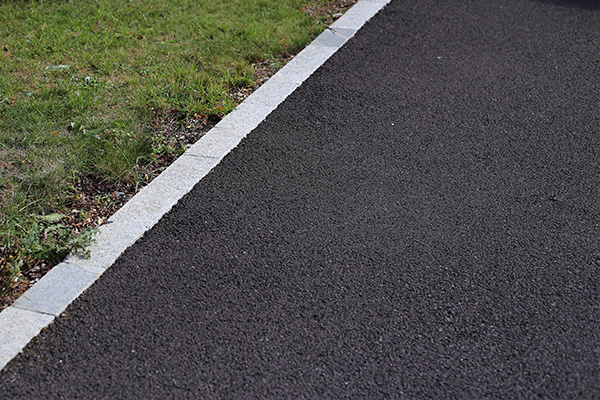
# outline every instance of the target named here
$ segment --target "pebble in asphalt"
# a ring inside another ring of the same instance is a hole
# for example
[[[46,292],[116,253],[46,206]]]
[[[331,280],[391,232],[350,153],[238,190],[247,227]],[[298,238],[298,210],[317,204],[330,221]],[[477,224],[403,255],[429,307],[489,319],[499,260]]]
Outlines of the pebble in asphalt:
[[[124,254],[108,272],[0,374],[0,398],[474,398],[600,398],[599,269],[600,265],[599,66],[598,3],[593,1],[495,0],[480,2],[423,0],[419,2],[393,1],[266,120],[151,231]]]

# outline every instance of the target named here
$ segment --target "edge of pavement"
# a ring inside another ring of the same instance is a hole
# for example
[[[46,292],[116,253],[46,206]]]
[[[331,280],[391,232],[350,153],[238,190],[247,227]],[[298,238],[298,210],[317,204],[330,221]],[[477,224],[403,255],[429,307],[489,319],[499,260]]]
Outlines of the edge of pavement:
[[[70,255],[16,300],[14,304],[0,312],[0,372],[35,337],[101,276],[127,248],[131,246],[151,228],[186,194],[282,102],[355,34],[369,20],[392,0],[360,0],[279,71],[208,132],[147,186],[133,197],[100,228],[93,244],[89,246],[90,258],[85,258],[75,253]]]

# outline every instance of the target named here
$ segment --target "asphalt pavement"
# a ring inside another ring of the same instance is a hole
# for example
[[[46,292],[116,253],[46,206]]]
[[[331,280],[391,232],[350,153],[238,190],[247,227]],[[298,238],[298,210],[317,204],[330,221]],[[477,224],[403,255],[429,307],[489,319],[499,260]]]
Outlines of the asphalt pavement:
[[[393,1],[287,99],[87,291],[0,373],[0,399],[78,398],[211,399],[350,399],[600,399],[600,13],[598,1],[571,0],[405,1]]]

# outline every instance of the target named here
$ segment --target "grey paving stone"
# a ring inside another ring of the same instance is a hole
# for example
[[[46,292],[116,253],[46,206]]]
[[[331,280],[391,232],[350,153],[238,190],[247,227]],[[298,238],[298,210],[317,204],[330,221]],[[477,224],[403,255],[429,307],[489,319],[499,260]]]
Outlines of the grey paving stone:
[[[269,81],[277,82],[294,83],[299,85],[306,79],[328,59],[332,55],[337,51],[337,47],[319,45],[313,42],[284,67],[274,76]]]
[[[279,82],[270,80],[265,83],[251,95],[245,99],[244,103],[268,104],[277,106],[289,96],[299,85],[295,83]]]
[[[342,46],[345,42],[355,34],[357,30],[355,29],[339,28],[334,29],[327,29],[320,35],[315,39],[315,43],[324,46],[330,46],[338,48]]]
[[[276,108],[276,105],[270,104],[260,104],[252,102],[244,102],[237,107],[233,112],[229,114],[214,127],[217,128],[230,131],[232,135],[236,135],[242,138],[252,131],[268,115]]]
[[[87,248],[91,256],[88,258],[84,257],[79,253],[72,253],[66,258],[66,262],[84,267],[97,268],[108,268],[120,255],[124,251],[146,231],[146,226],[151,225],[144,220],[134,219],[133,221],[128,218],[124,221],[116,214],[109,219],[108,223],[99,228],[99,232],[95,236],[95,242]],[[126,210],[121,209],[122,214],[128,214]]]
[[[8,307],[0,313],[0,370],[14,357],[18,354],[31,339],[38,335],[41,330],[53,321],[54,316],[11,307]]]
[[[244,129],[242,129],[215,127],[205,135],[197,142],[187,150],[184,156],[205,157],[209,157],[221,160],[229,151],[239,144],[243,137],[238,133]]]
[[[92,284],[101,274],[105,270],[98,268],[84,268],[66,263],[62,263],[55,267],[50,271],[37,283],[17,299],[13,305],[14,308],[23,309],[57,316],[65,310],[68,305]]]

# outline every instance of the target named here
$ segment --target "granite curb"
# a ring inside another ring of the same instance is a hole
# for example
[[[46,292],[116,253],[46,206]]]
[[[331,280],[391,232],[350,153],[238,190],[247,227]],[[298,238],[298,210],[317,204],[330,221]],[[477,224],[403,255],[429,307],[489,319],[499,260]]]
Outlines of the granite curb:
[[[58,316],[108,269],[125,250],[132,245],[151,228],[186,194],[282,102],[355,34],[359,29],[391,0],[361,0],[336,21],[278,72],[214,127],[153,181],[139,192],[104,224],[100,227],[94,243],[89,247],[90,257],[86,258],[76,253],[69,255],[64,262],[54,268],[10,306],[0,313],[0,371],[12,359],[36,336]]]

